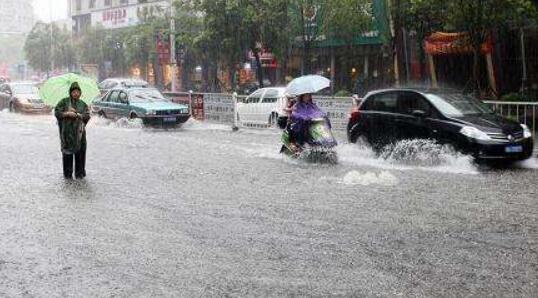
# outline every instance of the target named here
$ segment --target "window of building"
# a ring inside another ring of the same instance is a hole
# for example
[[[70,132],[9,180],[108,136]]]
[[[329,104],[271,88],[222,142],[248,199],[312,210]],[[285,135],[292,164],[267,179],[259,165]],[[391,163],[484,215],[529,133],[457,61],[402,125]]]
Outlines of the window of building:
[[[105,6],[111,6],[112,3],[111,2],[113,1],[109,0],[105,0],[104,2]]]
[[[90,0],[89,4],[89,8],[91,9],[95,8],[96,0]]]

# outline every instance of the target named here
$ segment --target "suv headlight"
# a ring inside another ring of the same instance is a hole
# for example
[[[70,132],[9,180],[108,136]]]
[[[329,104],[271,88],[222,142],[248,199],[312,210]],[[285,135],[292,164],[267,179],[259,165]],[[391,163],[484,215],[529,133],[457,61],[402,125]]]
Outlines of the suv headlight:
[[[531,138],[532,136],[532,134],[530,130],[527,125],[523,124],[521,124],[521,126],[523,129],[523,134],[524,138]]]
[[[487,141],[491,140],[491,138],[484,132],[474,127],[470,126],[464,126],[460,131],[460,133],[469,138],[478,140]]]

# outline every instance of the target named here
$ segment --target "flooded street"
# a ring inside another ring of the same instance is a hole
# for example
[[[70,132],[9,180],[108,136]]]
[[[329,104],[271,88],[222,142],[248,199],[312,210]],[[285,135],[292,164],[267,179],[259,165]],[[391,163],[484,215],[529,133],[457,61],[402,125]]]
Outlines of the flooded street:
[[[346,144],[342,134],[338,151],[340,163],[336,166],[309,164],[281,157],[279,130],[243,129],[236,133],[224,125],[188,122],[181,130],[148,129],[127,121],[111,122],[94,117],[88,128],[87,178],[83,181],[63,181],[58,129],[52,116],[30,117],[3,112],[0,116],[0,296],[46,297],[73,296],[123,297],[272,296],[501,296],[532,297],[538,292],[538,162],[535,158],[507,169],[478,168],[467,157],[427,147],[412,158],[402,160],[390,155],[378,159],[368,148]]]

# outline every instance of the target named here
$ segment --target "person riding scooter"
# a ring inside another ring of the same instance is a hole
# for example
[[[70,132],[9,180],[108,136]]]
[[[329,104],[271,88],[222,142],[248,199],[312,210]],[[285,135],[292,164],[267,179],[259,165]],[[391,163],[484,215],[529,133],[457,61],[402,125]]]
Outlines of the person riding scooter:
[[[296,101],[290,109],[290,100],[288,103],[288,107],[287,111],[289,115],[288,119],[288,124],[286,128],[290,137],[290,145],[296,150],[292,150],[296,152],[301,150],[302,145],[305,143],[306,131],[308,128],[309,121],[315,118],[325,118],[328,122],[330,124],[326,114],[312,101],[312,94],[308,93],[309,94],[303,94],[298,96]]]

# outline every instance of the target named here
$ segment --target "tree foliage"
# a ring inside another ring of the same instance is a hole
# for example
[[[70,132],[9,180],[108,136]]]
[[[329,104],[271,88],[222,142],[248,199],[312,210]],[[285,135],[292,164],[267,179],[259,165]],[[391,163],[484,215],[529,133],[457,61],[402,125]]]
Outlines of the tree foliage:
[[[196,29],[178,33],[178,41],[195,49],[198,53],[211,61],[217,61],[218,65],[213,65],[213,69],[219,65],[231,69],[235,65],[243,60],[249,50],[257,60],[256,70],[261,70],[259,54],[263,47],[269,49],[285,65],[291,48],[295,46],[303,47],[305,55],[305,60],[309,61],[310,50],[318,36],[350,40],[366,30],[372,21],[371,1],[363,0],[335,0],[331,1],[309,0],[178,0],[177,5],[178,11],[188,14],[186,19],[184,14],[178,22],[186,23],[186,28]],[[263,85],[262,72],[258,72],[259,85]],[[320,23],[317,18],[312,17],[319,12]],[[307,62],[306,72],[311,72]]]
[[[529,0],[455,0],[451,1],[441,0],[406,0],[401,5],[404,9],[405,23],[406,27],[425,34],[437,30],[443,30],[467,33],[473,49],[474,60],[472,72],[473,76],[472,86],[476,90],[480,90],[480,53],[481,45],[486,42],[493,32],[500,29],[522,26],[526,22],[536,20],[537,13],[535,4]]]
[[[18,63],[24,60],[23,52],[24,44],[25,40],[23,35],[0,35],[0,44],[2,45],[0,48],[0,63],[3,62],[10,64]]]
[[[76,63],[76,55],[70,33],[64,28],[60,28],[54,24],[47,24],[39,22],[33,28],[27,37],[25,42],[24,49],[25,54],[30,66],[41,71],[51,71],[53,66],[56,68],[70,68]]]

